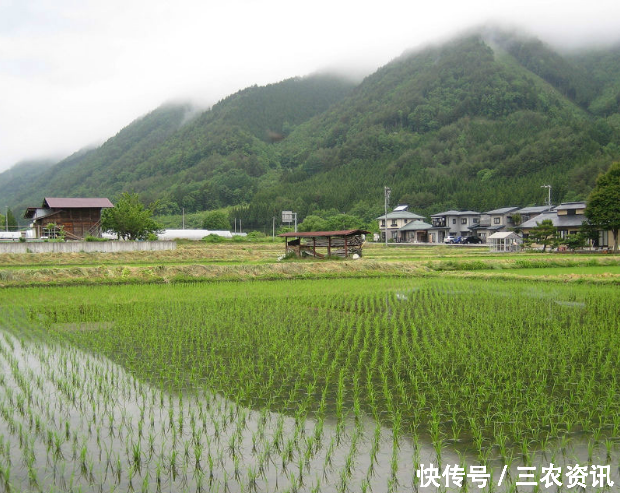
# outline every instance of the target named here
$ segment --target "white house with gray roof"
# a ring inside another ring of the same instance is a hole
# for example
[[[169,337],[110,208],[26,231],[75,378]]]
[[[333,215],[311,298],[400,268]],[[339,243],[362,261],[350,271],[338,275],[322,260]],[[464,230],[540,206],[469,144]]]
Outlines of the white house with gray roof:
[[[411,222],[416,220],[423,221],[425,218],[421,216],[403,209],[406,206],[399,206],[398,209],[376,218],[379,223],[379,229],[383,240],[387,237],[387,238],[397,242],[404,241],[401,234],[400,229]]]
[[[486,212],[481,215],[479,224],[473,228],[475,234],[487,243],[490,235],[499,231],[514,227],[514,223],[511,216],[518,211],[520,207],[506,207],[504,208],[496,209]]]
[[[443,243],[446,236],[463,237],[472,235],[472,227],[476,227],[479,223],[481,214],[475,211],[462,211],[451,210],[431,215],[432,228],[429,231],[429,241],[435,243]]]

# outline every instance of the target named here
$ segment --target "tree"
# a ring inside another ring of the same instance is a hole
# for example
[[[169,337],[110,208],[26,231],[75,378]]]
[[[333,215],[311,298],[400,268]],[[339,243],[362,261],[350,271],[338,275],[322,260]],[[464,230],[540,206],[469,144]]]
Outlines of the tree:
[[[210,211],[205,214],[203,222],[203,229],[214,230],[230,230],[230,223],[228,215],[225,211],[221,210],[213,210],[215,211]]]
[[[611,231],[614,239],[614,250],[618,251],[618,233],[620,229],[620,162],[615,162],[610,167],[608,171],[597,178],[595,186],[588,199],[585,214],[591,224],[599,229]]]
[[[583,248],[587,245],[588,239],[587,235],[582,232],[575,234],[570,234],[565,237],[562,241],[561,239],[561,244],[566,245],[566,247],[572,251],[574,251],[578,249]]]
[[[557,229],[553,224],[552,220],[546,219],[539,223],[537,221],[537,226],[531,229],[529,234],[528,241],[529,244],[543,244],[543,252],[545,252],[547,247],[548,246],[552,247],[557,245],[558,239]]]
[[[4,230],[8,225],[8,231],[18,231],[18,224],[16,219],[11,209],[8,207],[7,216],[0,214],[0,229]]]
[[[298,226],[298,230],[301,232],[322,231],[326,231],[328,228],[328,224],[326,220],[319,216],[315,215],[307,215],[304,219]]]
[[[119,199],[114,207],[109,209],[105,209],[102,214],[101,224],[102,230],[115,233],[122,239],[135,240],[144,240],[164,229],[163,227],[152,218],[154,210],[157,204],[152,204],[146,208],[141,202],[137,193],[132,194],[124,192]]]

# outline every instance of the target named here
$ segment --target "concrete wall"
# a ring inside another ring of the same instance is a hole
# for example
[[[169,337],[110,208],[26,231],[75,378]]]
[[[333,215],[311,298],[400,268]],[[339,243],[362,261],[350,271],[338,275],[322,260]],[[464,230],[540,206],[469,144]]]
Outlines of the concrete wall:
[[[108,241],[105,242],[24,242],[0,243],[0,254],[4,253],[8,254],[29,253],[56,253],[103,252],[107,253],[137,251],[151,251],[174,250],[177,246],[174,241]]]

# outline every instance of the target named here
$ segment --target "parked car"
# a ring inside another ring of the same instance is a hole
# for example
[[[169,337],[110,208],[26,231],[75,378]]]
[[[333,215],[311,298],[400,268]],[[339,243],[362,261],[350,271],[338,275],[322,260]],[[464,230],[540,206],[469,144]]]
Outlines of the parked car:
[[[476,236],[469,236],[465,238],[464,238],[462,242],[464,244],[482,244],[483,242],[484,241],[480,238]]]
[[[444,243],[449,244],[457,244],[462,242],[463,238],[461,236],[457,236],[449,235],[445,237],[444,242]]]

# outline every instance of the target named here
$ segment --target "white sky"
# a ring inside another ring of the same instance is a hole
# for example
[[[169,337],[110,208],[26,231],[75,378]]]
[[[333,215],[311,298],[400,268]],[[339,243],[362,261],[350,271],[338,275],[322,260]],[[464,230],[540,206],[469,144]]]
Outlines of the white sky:
[[[103,142],[138,117],[169,100],[189,99],[207,105],[252,84],[262,85],[332,67],[368,74],[406,50],[455,35],[462,30],[489,22],[521,28],[553,44],[572,47],[587,43],[608,43],[620,40],[620,0],[575,0],[384,0],[380,2],[321,0],[306,2],[291,0],[7,0],[0,0],[0,171],[23,159],[67,155],[87,145]]]

